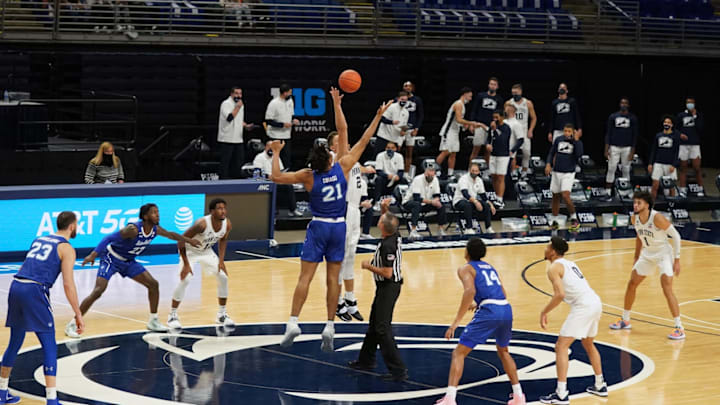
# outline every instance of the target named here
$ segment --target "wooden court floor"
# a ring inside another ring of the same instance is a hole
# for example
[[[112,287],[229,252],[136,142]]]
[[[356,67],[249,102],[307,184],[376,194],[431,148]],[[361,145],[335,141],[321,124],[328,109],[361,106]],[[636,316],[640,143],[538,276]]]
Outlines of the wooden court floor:
[[[683,240],[681,275],[675,279],[675,291],[679,301],[687,334],[686,341],[673,342],[667,339],[672,322],[657,276],[649,277],[639,289],[633,312],[633,331],[611,331],[606,326],[616,320],[621,310],[624,292],[632,264],[634,243],[632,239],[572,242],[567,258],[576,261],[592,287],[601,296],[605,311],[597,340],[641,352],[654,361],[655,370],[647,379],[625,388],[611,391],[607,399],[592,397],[573,400],[572,404],[681,404],[712,403],[720,399],[720,303],[711,300],[720,297],[720,246]],[[406,251],[403,256],[403,270],[406,280],[395,311],[395,322],[447,324],[453,320],[462,291],[454,271],[464,263],[462,248]],[[238,322],[286,322],[299,267],[299,258],[280,258],[239,261],[228,263],[230,278],[229,314]],[[513,306],[515,329],[539,331],[539,311],[550,298],[532,288],[531,284],[544,291],[552,291],[545,275],[546,263],[542,261],[544,243],[489,247],[486,260],[497,268]],[[88,336],[142,329],[147,319],[147,306],[143,288],[127,280],[114,279],[109,288],[118,291],[102,298],[86,317]],[[200,283],[199,270],[193,280],[197,289],[179,309],[184,326],[210,324],[216,311],[216,290],[214,278],[204,277]],[[317,274],[301,317],[301,322],[323,321],[324,317],[324,267]],[[374,292],[374,284],[371,274],[360,269],[360,261],[368,259],[371,254],[357,254],[356,291],[361,311],[367,317]],[[161,284],[161,321],[166,319],[174,283],[174,269],[151,270]],[[57,291],[54,297],[58,340],[65,340],[62,327],[72,314]],[[81,299],[89,292],[94,282],[95,271],[76,272]],[[567,306],[563,304],[551,314],[548,332],[557,333],[567,312]],[[3,351],[9,335],[9,329],[0,328],[0,346]],[[29,335],[24,346],[38,345],[35,337]],[[35,404],[40,402],[25,399],[24,403]],[[521,276],[527,266],[526,279]],[[3,280],[3,292],[8,287]],[[4,303],[6,291],[0,297]]]

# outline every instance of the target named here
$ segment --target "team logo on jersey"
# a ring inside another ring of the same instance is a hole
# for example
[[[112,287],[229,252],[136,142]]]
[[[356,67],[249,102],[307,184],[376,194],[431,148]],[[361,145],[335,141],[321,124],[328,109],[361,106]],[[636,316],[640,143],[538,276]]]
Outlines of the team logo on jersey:
[[[556,106],[556,110],[558,114],[569,113],[570,111],[570,104],[568,103],[558,103]]]
[[[491,98],[483,98],[482,105],[482,106],[484,109],[488,109],[495,110],[497,107],[497,101]]]
[[[571,154],[574,152],[574,144],[570,142],[562,141],[558,143],[558,153]]]
[[[629,128],[630,126],[630,119],[627,117],[618,116],[615,120],[615,124],[616,128]]]
[[[684,116],[683,119],[683,126],[688,127],[694,127],[695,125],[695,118],[691,116]]]
[[[174,221],[176,226],[179,231],[184,231],[191,227],[193,223],[194,218],[193,213],[191,209],[187,207],[180,207],[175,214]]]
[[[665,148],[672,148],[673,146],[673,139],[670,137],[660,137],[658,141],[658,147]]]
[[[336,324],[335,352],[327,355],[319,349],[323,324],[302,324],[302,333],[290,349],[279,348],[285,324],[265,324],[243,325],[229,333],[220,327],[200,327],[187,329],[182,333],[155,333],[137,332],[90,338],[58,345],[57,392],[62,401],[86,403],[132,403],[154,405],[176,403],[205,404],[209,403],[228,404],[244,403],[267,404],[362,403],[427,404],[444,394],[452,351],[458,342],[444,340],[445,325],[395,324],[394,330],[400,353],[409,370],[410,379],[403,383],[386,382],[381,377],[386,371],[382,365],[375,370],[359,372],[346,367],[348,362],[357,358],[367,327],[366,323]],[[528,401],[534,401],[554,388],[556,376],[554,346],[557,336],[538,332],[514,331],[509,350],[517,364],[519,377]],[[467,403],[481,404],[504,403],[511,389],[497,356],[494,341],[476,347],[472,355],[473,361],[467,361],[457,398]],[[604,376],[611,391],[639,382],[653,373],[653,361],[641,353],[605,343],[595,342],[603,360]],[[36,370],[43,365],[42,349],[36,348],[19,354],[9,387],[26,395],[44,397],[43,376]],[[584,389],[594,381],[594,375],[580,342],[576,341],[571,347],[567,387],[574,398],[587,395]]]

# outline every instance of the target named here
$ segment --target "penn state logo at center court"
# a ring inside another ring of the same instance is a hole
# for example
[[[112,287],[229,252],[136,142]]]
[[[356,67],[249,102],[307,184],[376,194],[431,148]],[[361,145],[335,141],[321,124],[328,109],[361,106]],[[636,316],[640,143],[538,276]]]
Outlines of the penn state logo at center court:
[[[378,352],[378,368],[373,372],[359,372],[345,366],[358,357],[367,324],[336,324],[335,353],[325,354],[319,349],[323,324],[301,324],[303,333],[287,351],[279,347],[285,324],[241,324],[231,332],[219,327],[198,327],[185,329],[182,333],[129,332],[60,343],[58,349],[58,395],[64,404],[84,403],[103,404],[280,404],[284,405],[330,403],[431,404],[444,394],[451,354],[458,340],[447,341],[442,337],[447,326],[416,324],[394,324],[396,340],[409,370],[410,379],[402,383],[385,382],[380,376],[387,372]],[[514,331],[510,346],[528,402],[535,401],[555,386],[555,335],[526,331]],[[479,345],[467,359],[458,394],[459,404],[504,404],[511,389],[495,351],[494,341]],[[643,380],[655,371],[653,361],[641,353],[600,342],[595,343],[602,357],[604,373],[610,392]],[[38,346],[24,351],[17,359],[10,386],[16,393],[43,398],[45,393],[42,371],[43,352]],[[574,398],[586,395],[583,390],[594,381],[593,372],[580,342],[576,341],[571,347],[568,388]]]

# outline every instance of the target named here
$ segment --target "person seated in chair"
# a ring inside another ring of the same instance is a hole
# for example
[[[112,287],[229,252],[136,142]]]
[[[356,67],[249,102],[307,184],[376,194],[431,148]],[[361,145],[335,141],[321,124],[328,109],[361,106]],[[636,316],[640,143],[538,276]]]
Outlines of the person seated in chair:
[[[383,196],[390,195],[396,186],[404,182],[403,176],[404,170],[404,160],[402,155],[397,152],[398,148],[394,142],[387,142],[385,152],[377,153],[376,159],[375,202],[376,200],[375,210],[379,212],[379,202]]]
[[[483,181],[480,175],[480,167],[478,163],[471,163],[468,173],[464,174],[458,182],[453,198],[453,207],[457,210],[461,212],[462,217],[465,221],[465,226],[464,233],[470,235],[475,233],[472,227],[473,218],[479,220],[484,220],[485,230],[486,233],[494,233],[492,226],[492,216],[497,212],[493,203],[486,198],[486,192]]]
[[[440,190],[439,181],[436,175],[436,164],[428,164],[423,174],[415,176],[408,191],[405,195],[402,202],[403,208],[411,213],[411,218],[410,222],[411,232],[409,236],[412,240],[421,238],[417,230],[420,212],[424,212],[437,211],[438,217],[438,223],[441,237],[446,235],[444,227],[447,223],[445,207],[440,200]]]

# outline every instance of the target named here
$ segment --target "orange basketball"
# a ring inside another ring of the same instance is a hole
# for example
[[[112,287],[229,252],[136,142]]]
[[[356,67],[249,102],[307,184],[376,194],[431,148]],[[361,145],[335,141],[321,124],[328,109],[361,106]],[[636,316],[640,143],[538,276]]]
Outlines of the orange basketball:
[[[362,80],[360,74],[356,71],[351,69],[347,69],[340,74],[338,81],[340,89],[347,93],[353,93],[357,91],[361,86]]]

